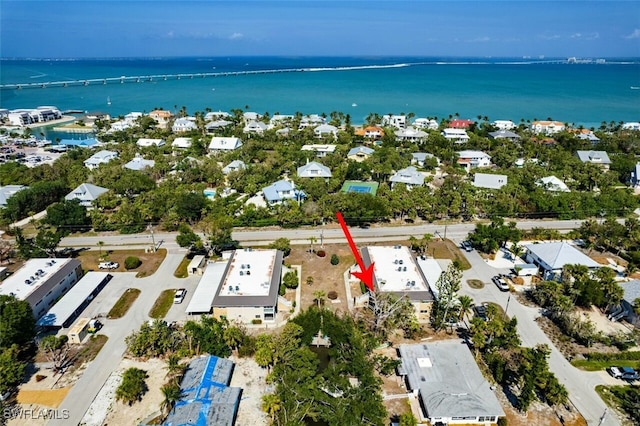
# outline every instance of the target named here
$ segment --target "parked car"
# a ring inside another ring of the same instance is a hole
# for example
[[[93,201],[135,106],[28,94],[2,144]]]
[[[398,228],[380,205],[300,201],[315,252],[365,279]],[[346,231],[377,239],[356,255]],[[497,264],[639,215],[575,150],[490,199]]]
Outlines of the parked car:
[[[624,380],[631,380],[631,381],[640,379],[640,377],[637,371],[630,367],[614,367],[616,366],[606,369],[612,377],[617,378]]]
[[[116,269],[119,267],[119,263],[115,262],[102,262],[100,263],[99,264],[99,269]]]
[[[87,331],[88,333],[93,334],[100,330],[101,329],[103,325],[100,321],[96,319],[92,319],[89,323],[89,325]]]
[[[481,304],[483,305],[477,305],[473,307],[474,315],[486,321],[488,321],[487,310],[487,308],[485,304]]]
[[[504,278],[500,276],[494,276],[492,279],[493,283],[502,291],[509,291],[510,289],[508,284]]]
[[[469,241],[466,240],[461,243],[461,248],[463,248],[466,252],[470,252],[473,250],[473,246],[472,245]]]
[[[174,304],[178,304],[182,303],[185,297],[186,293],[186,289],[182,288],[177,290],[174,296]]]

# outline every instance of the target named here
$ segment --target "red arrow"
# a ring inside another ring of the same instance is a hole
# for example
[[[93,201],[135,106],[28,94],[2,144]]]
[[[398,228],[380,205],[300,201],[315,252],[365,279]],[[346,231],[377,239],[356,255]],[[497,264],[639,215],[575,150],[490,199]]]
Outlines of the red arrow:
[[[362,281],[372,292],[374,291],[373,282],[373,275],[374,263],[370,263],[369,267],[365,268],[364,262],[355,244],[347,226],[341,213],[337,211],[336,216],[346,237],[351,250],[359,266],[361,271],[352,272],[351,274]]]

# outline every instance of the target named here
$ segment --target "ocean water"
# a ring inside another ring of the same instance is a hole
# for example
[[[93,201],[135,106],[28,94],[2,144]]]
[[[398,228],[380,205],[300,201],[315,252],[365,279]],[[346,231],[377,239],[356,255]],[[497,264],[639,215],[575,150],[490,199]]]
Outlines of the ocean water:
[[[53,105],[63,110],[103,111],[117,117],[132,111],[147,112],[158,107],[172,111],[185,106],[190,113],[207,109],[229,111],[235,108],[263,113],[302,114],[341,112],[350,115],[353,123],[363,123],[370,113],[386,114],[413,113],[418,117],[459,115],[468,119],[486,115],[490,119],[530,120],[552,118],[560,121],[598,127],[602,121],[640,121],[640,60],[608,60],[603,64],[513,59],[370,57],[365,58],[353,57],[216,57],[212,58],[173,58],[66,60],[16,60],[4,59],[0,61],[0,84],[38,83],[112,77],[174,74],[242,72],[246,71],[303,69],[303,72],[266,73],[133,83],[97,84],[70,87],[0,90],[0,107],[9,109]]]

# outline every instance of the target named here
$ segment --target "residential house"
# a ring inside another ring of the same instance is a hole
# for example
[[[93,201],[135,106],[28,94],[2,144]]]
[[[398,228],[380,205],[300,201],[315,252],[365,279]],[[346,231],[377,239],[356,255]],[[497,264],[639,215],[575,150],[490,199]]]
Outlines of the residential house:
[[[392,176],[390,177],[391,187],[393,188],[396,184],[401,183],[405,184],[408,189],[419,186],[422,186],[424,183],[425,175],[417,170],[414,166],[409,166],[409,167],[399,170]]]
[[[640,280],[635,280],[618,283],[623,290],[623,297],[621,303],[621,307],[626,314],[625,317],[626,321],[638,328],[640,328],[640,314],[636,313],[637,306],[637,302],[640,298]]]
[[[432,119],[424,118],[417,118],[412,124],[413,127],[417,129],[428,130],[436,130],[439,128],[439,124],[436,120]]]
[[[228,174],[232,172],[238,171],[246,169],[246,167],[245,163],[241,160],[233,160],[233,161],[225,166],[222,170],[223,174],[227,175]]]
[[[475,173],[473,185],[478,188],[491,189],[500,189],[507,184],[507,175],[495,174]]]
[[[538,266],[544,280],[561,280],[562,271],[565,265],[583,265],[590,269],[596,269],[602,266],[584,254],[573,246],[563,240],[562,242],[553,242],[524,245],[527,251],[525,258],[527,263],[534,264]]]
[[[301,118],[299,126],[299,129],[303,129],[309,127],[316,127],[319,125],[327,123],[325,118],[321,116],[316,114],[311,114],[313,115],[307,115]]]
[[[332,177],[331,170],[326,166],[314,161],[315,162],[310,162],[300,167],[298,167],[297,172],[298,177],[305,178],[325,178],[327,179]]]
[[[458,157],[457,163],[463,166],[468,170],[472,168],[482,168],[491,166],[491,157],[487,154],[481,151],[465,150],[458,152]]]
[[[416,129],[410,126],[406,128],[400,128],[395,131],[396,140],[398,141],[421,142],[425,141],[429,135],[422,130]]]
[[[565,130],[565,124],[561,122],[557,121],[534,121],[531,125],[531,130],[535,133],[540,134],[544,134],[549,135],[558,133]]]
[[[496,120],[491,123],[491,125],[500,130],[511,130],[515,128],[516,126],[514,122],[509,120]]]
[[[460,129],[467,129],[471,127],[475,122],[473,120],[465,119],[454,119],[449,122],[449,128]]]
[[[29,187],[21,185],[8,185],[6,186],[0,186],[0,207],[5,207],[9,198],[14,195],[18,192]]]
[[[195,117],[182,117],[175,120],[172,126],[172,132],[177,133],[181,133],[190,131],[197,130],[197,126],[195,122]]]
[[[397,129],[402,129],[406,127],[406,115],[384,115],[382,118],[382,126],[391,126]]]
[[[561,180],[555,176],[551,176],[543,177],[536,182],[537,185],[543,188],[548,191],[555,192],[570,192],[570,190],[566,184]]]
[[[270,118],[269,123],[269,127],[270,129],[288,125],[289,124],[293,121],[295,117],[292,115],[275,114]]]
[[[625,130],[633,130],[637,131],[640,130],[640,122],[627,122],[622,124],[622,129]]]
[[[384,130],[382,127],[374,126],[365,126],[367,127],[360,128],[355,131],[355,135],[361,136],[367,139],[380,140],[384,135]]]
[[[230,118],[231,116],[232,115],[227,112],[219,111],[215,112],[208,112],[204,117],[205,121],[210,122],[208,121],[213,121],[217,120]]]
[[[327,124],[322,124],[314,128],[314,134],[316,138],[324,138],[328,137],[331,138],[336,139],[338,130],[335,126]]]
[[[494,132],[489,132],[489,136],[494,139],[506,139],[514,142],[520,140],[521,138],[519,135],[509,130],[502,129]]]
[[[243,119],[245,123],[247,123],[251,121],[259,121],[262,117],[259,113],[253,112],[244,112],[243,115]]]
[[[234,363],[230,360],[210,355],[204,355],[190,362],[180,383],[180,398],[175,404],[169,413],[163,424],[167,426],[189,425],[196,426],[214,425],[219,426],[234,426],[242,392],[241,388],[229,387],[234,370]]]
[[[577,155],[580,160],[584,163],[589,163],[601,166],[604,170],[608,170],[611,163],[608,154],[604,151],[577,151]]]
[[[588,141],[593,145],[594,145],[600,142],[600,140],[591,130],[587,129],[577,129],[576,131],[578,140],[579,139]]]
[[[95,153],[90,157],[84,161],[84,165],[91,170],[95,169],[102,164],[106,164],[112,160],[118,158],[118,153],[114,151],[106,150],[102,150]]]
[[[191,148],[192,144],[192,139],[188,137],[179,137],[174,139],[172,143],[172,147],[175,149],[187,149]]]
[[[315,155],[320,158],[324,157],[329,154],[335,152],[336,145],[328,144],[309,144],[307,145],[303,145],[301,149],[303,151],[311,151],[315,152]]]
[[[374,153],[373,149],[363,146],[359,146],[354,148],[348,151],[347,158],[357,162],[361,162],[367,159]]]
[[[424,167],[425,166],[425,162],[429,159],[435,158],[435,159],[438,165],[439,161],[433,154],[421,152],[414,152],[416,153],[412,153],[412,158],[411,162],[412,164],[416,164],[420,167]]]
[[[514,163],[515,166],[519,168],[525,167],[523,166],[526,164],[538,164],[538,159],[536,158],[526,158],[528,159],[522,158],[518,158]]]
[[[140,171],[148,167],[151,168],[155,166],[155,160],[147,160],[143,158],[140,154],[136,154],[133,159],[124,165],[125,168],[136,171]]]
[[[234,150],[242,146],[242,142],[239,138],[235,137],[213,137],[208,147],[209,152],[214,153],[222,152],[226,152]]]
[[[271,205],[280,204],[288,200],[302,201],[306,196],[303,191],[296,189],[295,184],[291,181],[283,179],[263,188],[262,191],[266,202]]]
[[[635,166],[633,170],[631,172],[631,178],[630,182],[632,186],[636,187],[640,187],[640,162],[638,162]]]
[[[139,138],[136,143],[137,146],[142,147],[149,147],[153,146],[160,147],[165,145],[165,141],[163,139],[143,138]]]
[[[414,412],[420,424],[428,423],[434,425],[488,425],[497,424],[498,418],[506,416],[503,409],[490,385],[483,375],[466,343],[458,339],[413,344],[400,344],[399,349],[401,363],[398,367],[398,373],[404,380],[409,391],[419,399],[419,404],[414,404],[418,413]]]
[[[449,128],[445,128],[441,133],[446,139],[452,141],[456,143],[466,143],[471,139],[464,129]]]
[[[163,129],[167,129],[168,124],[173,117],[173,115],[170,111],[162,110],[154,110],[149,112],[148,116],[154,119],[158,123],[158,127]]]
[[[80,204],[81,205],[87,208],[92,208],[94,204],[98,197],[109,191],[109,189],[94,185],[90,183],[83,183],[76,188],[64,197],[67,200],[79,200]]]
[[[264,123],[260,121],[253,121],[254,120],[247,122],[247,123],[243,129],[243,133],[248,134],[263,134],[268,128],[267,124]]]
[[[210,134],[225,128],[226,127],[233,123],[232,122],[224,120],[217,120],[210,122],[205,125],[205,131]]]

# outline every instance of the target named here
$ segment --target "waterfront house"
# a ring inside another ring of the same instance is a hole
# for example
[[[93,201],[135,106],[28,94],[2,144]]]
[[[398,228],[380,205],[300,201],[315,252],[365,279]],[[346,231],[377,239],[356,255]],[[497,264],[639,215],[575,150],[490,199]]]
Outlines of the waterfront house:
[[[91,171],[102,164],[106,164],[112,160],[118,158],[118,153],[114,151],[106,150],[102,150],[95,153],[90,157],[86,160],[84,162],[85,167],[89,168]]]
[[[389,179],[392,188],[399,183],[405,184],[408,189],[419,186],[422,186],[424,183],[425,175],[417,170],[414,166],[409,166],[409,167],[399,170]]]
[[[258,121],[260,120],[262,116],[258,113],[254,112],[244,112],[243,115],[243,119],[245,123],[247,123],[251,121]]]
[[[298,177],[305,178],[325,178],[327,179],[332,177],[331,170],[326,166],[314,161],[315,162],[310,162],[300,167],[298,167],[297,172]]]
[[[208,147],[209,152],[213,153],[226,152],[234,150],[242,146],[242,142],[239,138],[235,137],[213,137]]]
[[[314,133],[315,137],[320,139],[322,138],[329,137],[335,140],[337,137],[337,133],[338,129],[335,126],[327,124],[322,124],[314,128]]]
[[[283,179],[263,188],[262,190],[265,201],[270,205],[280,204],[288,200],[302,201],[306,196],[303,191],[296,189],[295,184],[291,181]]]
[[[547,191],[556,192],[570,192],[570,190],[566,184],[561,180],[555,176],[551,176],[543,177],[536,182],[536,186],[537,185],[543,188]]]
[[[169,111],[163,110],[154,110],[149,112],[148,116],[154,119],[158,123],[158,127],[164,129],[166,128],[169,122],[173,118],[173,114]]]
[[[319,125],[326,123],[326,119],[323,117],[319,115],[315,114],[310,114],[312,115],[307,115],[301,118],[299,126],[299,130],[309,127],[316,127]]]
[[[535,133],[540,134],[544,134],[549,135],[558,133],[565,130],[565,124],[561,122],[557,121],[534,121],[531,125],[531,130]]]
[[[204,116],[204,120],[208,122],[210,121],[214,121],[229,118],[232,116],[228,112],[218,111],[214,112],[209,112]]]
[[[515,128],[516,126],[514,122],[509,120],[496,120],[491,123],[491,125],[500,130],[511,130]]]
[[[577,151],[576,156],[584,163],[588,163],[597,165],[601,166],[604,170],[608,170],[611,163],[607,152],[603,151]]]
[[[633,130],[637,131],[640,130],[640,122],[627,122],[623,123],[621,128],[624,130]]]
[[[373,149],[363,146],[359,146],[354,148],[348,151],[347,158],[357,162],[361,162],[367,159],[374,153]]]
[[[464,129],[449,128],[445,128],[441,133],[446,139],[454,142],[459,144],[468,142],[470,138]]]
[[[475,172],[473,186],[478,188],[489,189],[500,189],[507,184],[507,175],[496,174],[476,173]]]
[[[65,146],[69,148],[73,147],[90,148],[98,144],[98,140],[94,138],[88,138],[86,139],[77,140],[75,139],[63,139],[59,141],[59,145]]]
[[[406,128],[400,128],[395,131],[396,141],[420,142],[424,142],[427,138],[428,134],[422,130],[418,129],[414,129],[414,128],[410,126]]]
[[[225,128],[226,127],[233,123],[232,122],[224,120],[215,120],[205,125],[205,131],[210,134]]]
[[[222,170],[223,174],[227,175],[228,174],[232,172],[238,171],[246,169],[246,167],[245,163],[241,160],[233,160],[233,161],[225,166]]]
[[[520,140],[521,138],[519,135],[509,130],[506,130],[502,129],[504,130],[500,130],[493,132],[489,132],[489,136],[494,139],[506,139],[514,142]]]
[[[415,152],[417,153],[412,153],[412,158],[411,163],[414,164],[418,165],[419,167],[423,167],[425,166],[425,162],[429,159],[435,158],[435,159],[438,165],[439,164],[439,160],[433,155],[429,153],[419,152]]]
[[[367,139],[378,140],[384,136],[384,130],[382,127],[374,126],[365,126],[367,127],[360,128],[355,131],[355,135],[361,136]]]
[[[149,147],[153,146],[160,147],[165,145],[165,141],[163,139],[151,138],[139,138],[136,143],[137,146],[142,147]]]
[[[128,169],[136,171],[140,171],[146,168],[151,168],[155,166],[155,160],[147,160],[143,158],[140,154],[135,154],[134,158],[123,166]]]
[[[303,145],[301,149],[303,151],[313,151],[317,157],[322,158],[329,154],[334,152],[336,148],[336,145],[328,144],[310,144],[306,145]]]
[[[384,115],[382,118],[382,126],[389,126],[394,127],[397,129],[404,129],[406,126],[406,115]]]
[[[436,130],[439,128],[439,124],[436,120],[432,119],[424,118],[417,118],[412,124],[413,127],[417,129],[428,130]]]
[[[481,151],[465,150],[458,152],[458,157],[457,163],[463,166],[468,170],[472,168],[476,168],[491,167],[491,157],[487,154]]]
[[[455,119],[450,121],[448,126],[449,128],[460,129],[467,129],[471,127],[474,123],[474,121],[467,119]]]
[[[250,121],[245,125],[243,129],[243,133],[248,134],[263,134],[268,128],[267,124],[264,123],[260,121],[252,121],[254,120]]]
[[[190,131],[197,130],[197,126],[195,122],[195,117],[183,117],[175,120],[172,126],[172,132],[177,133],[181,133]]]
[[[94,203],[100,196],[109,191],[109,189],[98,186],[88,183],[83,183],[76,188],[64,197],[67,200],[78,200],[81,205],[89,209],[93,207]]]
[[[288,125],[294,120],[294,116],[292,115],[275,114],[270,118],[269,123],[269,127],[270,129]]]

